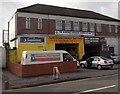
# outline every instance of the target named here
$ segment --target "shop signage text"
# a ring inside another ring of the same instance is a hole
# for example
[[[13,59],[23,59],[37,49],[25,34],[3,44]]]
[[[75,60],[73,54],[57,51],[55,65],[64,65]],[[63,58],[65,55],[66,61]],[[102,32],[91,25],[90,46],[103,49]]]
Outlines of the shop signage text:
[[[48,38],[50,43],[77,43],[81,42],[83,38],[82,37],[78,37],[64,36],[49,36]]]
[[[96,43],[105,43],[107,41],[103,38],[99,38],[92,37],[88,38],[85,38],[85,44]]]
[[[83,32],[71,31],[55,31],[55,34],[58,35],[77,35],[90,36],[94,36],[95,35],[94,32]]]
[[[20,37],[20,44],[43,44],[45,41],[44,37]]]
[[[31,54],[31,62],[36,62],[49,61],[59,61],[60,59],[60,54],[56,54],[50,53],[52,54]]]

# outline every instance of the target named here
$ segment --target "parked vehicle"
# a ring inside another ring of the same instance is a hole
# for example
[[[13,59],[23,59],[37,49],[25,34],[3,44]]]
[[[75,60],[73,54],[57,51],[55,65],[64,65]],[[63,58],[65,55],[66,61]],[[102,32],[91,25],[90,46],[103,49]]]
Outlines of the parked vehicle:
[[[111,58],[114,62],[115,63],[120,63],[120,56],[117,55],[113,53],[111,53]]]
[[[77,67],[79,67],[80,66],[78,61],[71,56],[67,51],[61,50],[56,50],[54,51],[23,51],[21,60],[21,64],[25,65],[30,64],[37,64],[50,63],[59,62],[63,62],[68,61],[66,62],[73,61],[77,61]]]
[[[99,69],[100,70],[103,68],[107,67],[108,68],[112,68],[114,64],[112,60],[104,57],[98,56],[94,56],[92,57],[91,57],[84,61],[80,61],[80,65],[82,68],[87,67],[88,68],[95,67]]]

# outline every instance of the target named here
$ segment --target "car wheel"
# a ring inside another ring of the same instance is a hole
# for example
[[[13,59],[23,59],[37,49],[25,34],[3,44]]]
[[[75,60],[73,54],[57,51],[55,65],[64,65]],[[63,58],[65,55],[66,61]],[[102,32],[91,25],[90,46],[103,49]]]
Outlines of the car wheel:
[[[81,64],[81,68],[85,68],[85,65],[83,64]]]
[[[103,68],[101,67],[103,66],[99,65],[96,67],[100,70]]]

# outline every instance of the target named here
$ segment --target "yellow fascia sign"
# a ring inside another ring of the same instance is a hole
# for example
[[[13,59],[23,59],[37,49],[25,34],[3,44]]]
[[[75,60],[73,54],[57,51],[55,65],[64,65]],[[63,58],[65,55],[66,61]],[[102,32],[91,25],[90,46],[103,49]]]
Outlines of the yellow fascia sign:
[[[78,58],[81,59],[84,53],[84,38],[79,36],[36,36],[38,37],[34,36],[20,36],[18,39],[19,43],[18,41],[17,57],[17,62],[20,62],[22,53],[24,51],[36,51],[51,50],[55,50],[55,44],[78,44],[77,50],[78,52]]]

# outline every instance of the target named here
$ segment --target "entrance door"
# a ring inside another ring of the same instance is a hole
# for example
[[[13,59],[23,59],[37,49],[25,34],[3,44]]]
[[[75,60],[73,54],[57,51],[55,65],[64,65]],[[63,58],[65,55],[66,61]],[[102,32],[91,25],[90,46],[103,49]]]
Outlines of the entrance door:
[[[70,53],[73,57],[77,59],[78,57],[78,44],[55,44],[55,50],[64,50]]]

